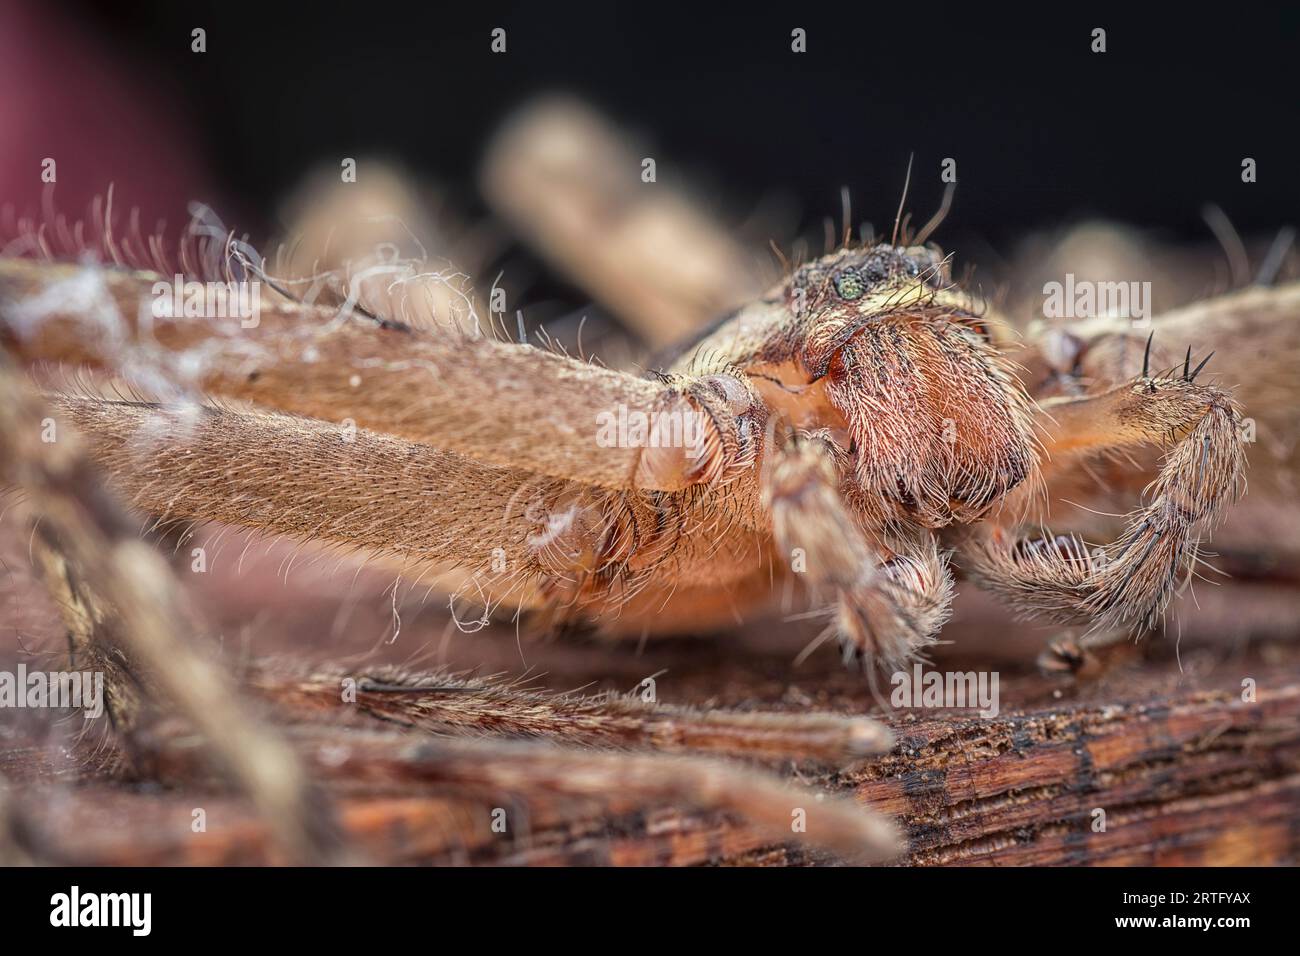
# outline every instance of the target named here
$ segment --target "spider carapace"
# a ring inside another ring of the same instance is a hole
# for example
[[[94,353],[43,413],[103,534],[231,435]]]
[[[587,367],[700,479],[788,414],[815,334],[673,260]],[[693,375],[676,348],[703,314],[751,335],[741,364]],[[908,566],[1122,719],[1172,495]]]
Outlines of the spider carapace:
[[[881,244],[864,249],[845,249],[799,268],[769,295],[729,316],[689,351],[677,371],[687,371],[699,355],[736,366],[747,376],[768,410],[799,430],[820,430],[850,467],[844,486],[861,517],[877,530],[915,525],[931,529],[976,519],[1028,476],[1036,463],[1028,399],[1011,366],[991,341],[990,328],[966,294],[950,285],[943,256],[933,247],[902,248]]]

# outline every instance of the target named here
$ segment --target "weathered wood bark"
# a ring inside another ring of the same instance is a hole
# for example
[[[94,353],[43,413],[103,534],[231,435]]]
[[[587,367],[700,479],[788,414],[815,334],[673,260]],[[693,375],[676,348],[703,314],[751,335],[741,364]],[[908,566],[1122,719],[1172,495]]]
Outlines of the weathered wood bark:
[[[846,770],[799,766],[800,779],[855,794],[858,800],[905,822],[911,848],[903,863],[927,865],[1289,864],[1300,858],[1300,649],[1271,648],[1268,659],[1237,656],[1203,676],[1180,674],[1176,661],[1130,663],[1094,686],[1067,687],[1058,701],[1048,680],[1027,676],[1004,683],[1002,716],[986,719],[958,713],[902,712],[891,718],[900,742],[889,756]],[[615,798],[584,814],[571,805],[544,801],[530,807],[527,834],[493,834],[486,807],[452,796],[352,792],[342,786],[339,813],[361,852],[376,861],[457,863],[800,864],[828,859],[797,845],[773,845],[771,839],[718,813],[699,813],[668,807],[653,813],[636,812]],[[25,819],[42,837],[50,859],[110,864],[245,863],[276,861],[269,836],[247,805],[216,790],[143,791],[111,780],[74,781],[46,747],[12,747],[0,753],[0,774],[11,780]],[[744,672],[732,675],[725,695],[775,707],[791,701],[771,694],[787,682]],[[866,708],[849,679],[827,676],[829,698],[844,710]],[[1257,702],[1242,701],[1239,674],[1257,682]],[[192,810],[205,809],[207,833],[191,832]],[[1104,810],[1105,830],[1094,827]]]

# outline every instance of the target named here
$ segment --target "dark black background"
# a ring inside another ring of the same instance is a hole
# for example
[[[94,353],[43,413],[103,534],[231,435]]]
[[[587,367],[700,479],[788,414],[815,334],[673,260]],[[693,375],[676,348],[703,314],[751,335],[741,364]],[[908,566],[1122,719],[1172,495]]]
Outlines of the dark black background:
[[[1129,946],[1176,947],[1182,953],[1193,940],[1218,953],[1281,931],[1288,921],[1288,869],[1122,867],[990,868],[976,875],[961,868],[836,868],[766,871],[753,868],[623,869],[354,869],[265,868],[99,869],[72,868],[0,869],[6,942],[21,943],[137,947],[145,939],[174,948],[201,938],[209,947],[288,944],[293,951],[321,946],[380,953],[412,938],[439,948],[463,939],[473,950],[505,951],[575,941],[612,941],[637,954],[683,938],[707,950],[762,949],[781,944],[857,950],[886,933],[939,948],[994,949],[1007,940],[1068,939],[1077,945],[1126,940]],[[125,928],[54,928],[49,925],[52,894],[68,892],[74,883],[84,892],[151,892],[151,937],[136,938]],[[1249,917],[1250,927],[1195,929],[1116,928],[1115,917]],[[1152,906],[1123,902],[1124,894],[1167,894],[1248,893],[1250,902]],[[820,905],[806,909],[799,901],[810,897]]]
[[[422,3],[278,4],[150,0],[132,5],[72,0],[71,8],[169,92],[201,136],[219,188],[259,216],[316,160],[380,153],[472,195],[473,170],[489,133],[509,110],[532,94],[557,89],[580,93],[651,139],[659,166],[685,171],[717,197],[718,207],[743,215],[774,194],[796,199],[804,228],[839,210],[840,185],[852,190],[856,215],[880,225],[893,217],[910,151],[917,155],[910,207],[924,220],[939,202],[939,160],[955,156],[960,179],[955,209],[938,240],[973,235],[1002,248],[1026,230],[1100,214],[1158,230],[1169,238],[1207,238],[1200,207],[1216,201],[1243,233],[1270,233],[1296,218],[1300,203],[1295,72],[1300,55],[1300,10],[1249,4],[1172,5],[1164,9],[967,6],[862,3],[836,10],[820,4],[747,5]],[[208,30],[208,54],[191,54],[188,31],[198,25]],[[488,35],[495,25],[508,30],[508,54],[491,54]],[[1246,155],[1258,160],[1259,182],[1242,184],[1239,166]],[[808,30],[808,54],[790,53],[790,29]],[[1091,29],[1108,29],[1108,53],[1090,53]]]

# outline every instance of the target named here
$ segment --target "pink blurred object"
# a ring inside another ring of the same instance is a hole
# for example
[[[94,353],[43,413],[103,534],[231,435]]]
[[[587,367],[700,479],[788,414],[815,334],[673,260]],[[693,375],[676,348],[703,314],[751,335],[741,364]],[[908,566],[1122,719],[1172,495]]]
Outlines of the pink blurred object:
[[[0,0],[0,181],[0,207],[10,206],[18,216],[39,214],[46,185],[41,179],[43,159],[55,159],[57,178],[52,197],[57,211],[73,219],[84,217],[92,199],[114,186],[115,221],[120,222],[131,207],[139,207],[141,227],[151,229],[163,219],[174,237],[189,219],[186,206],[193,199],[213,200],[209,175],[182,107],[151,84],[147,64],[134,65],[106,45],[68,12],[48,3]],[[189,36],[178,36],[175,42],[188,44]]]

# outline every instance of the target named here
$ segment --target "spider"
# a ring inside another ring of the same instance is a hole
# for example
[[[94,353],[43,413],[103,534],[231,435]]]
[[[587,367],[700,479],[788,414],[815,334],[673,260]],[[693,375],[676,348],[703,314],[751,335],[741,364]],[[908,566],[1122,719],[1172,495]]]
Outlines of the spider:
[[[37,523],[34,552],[64,612],[73,648],[107,673],[115,759],[144,774],[181,779],[205,772],[194,748],[162,718],[187,720],[277,827],[285,853],[320,862],[348,852],[326,792],[344,781],[400,791],[449,788],[544,815],[547,799],[694,803],[752,819],[779,837],[806,809],[806,840],[854,859],[889,860],[902,844],[889,820],[843,800],[809,801],[805,791],[717,758],[853,760],[889,751],[890,731],[868,717],[675,709],[621,697],[557,696],[450,674],[253,671],[244,683],[263,701],[319,716],[322,725],[241,711],[225,674],[176,635],[194,628],[170,570],[117,507],[118,498],[165,527],[210,521],[363,551],[491,615],[521,610],[546,630],[593,628],[613,636],[711,632],[778,606],[795,590],[826,611],[825,633],[872,675],[922,658],[941,636],[955,591],[952,564],[1020,613],[1089,629],[1082,641],[1058,644],[1046,659],[1069,668],[1088,650],[1152,628],[1197,566],[1199,546],[1244,489],[1247,403],[1278,383],[1272,366],[1293,355],[1298,286],[1253,289],[1206,302],[1141,327],[1122,317],[1040,328],[1029,339],[959,282],[929,232],[844,243],[762,287],[751,261],[678,196],[643,198],[609,174],[628,158],[594,117],[570,105],[547,105],[503,131],[484,168],[484,188],[509,222],[658,346],[688,335],[644,375],[512,340],[472,307],[469,283],[452,270],[415,269],[393,244],[365,261],[355,251],[376,246],[363,229],[334,241],[331,208],[322,202],[278,269],[220,229],[184,252],[180,271],[195,279],[261,282],[258,320],[189,317],[152,307],[174,268],[157,243],[113,236],[111,209],[101,210],[100,265],[50,262],[47,232],[35,230],[38,257],[0,259],[0,335],[12,359],[3,367],[0,424],[6,479]],[[140,393],[111,399],[96,387],[37,394],[17,369],[45,361],[74,365],[125,381]],[[1109,535],[1100,545],[1046,527],[1053,503],[1133,499],[1123,517],[1092,521]],[[1238,392],[1211,380],[1217,368],[1237,380],[1233,341],[1276,344]],[[71,425],[71,435],[42,443],[43,421]],[[607,230],[597,244],[582,213],[596,209]],[[1111,471],[1100,499],[1092,467]],[[349,685],[358,708],[335,706]]]

